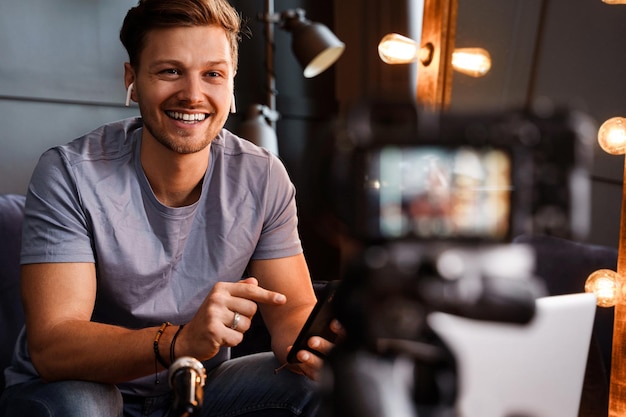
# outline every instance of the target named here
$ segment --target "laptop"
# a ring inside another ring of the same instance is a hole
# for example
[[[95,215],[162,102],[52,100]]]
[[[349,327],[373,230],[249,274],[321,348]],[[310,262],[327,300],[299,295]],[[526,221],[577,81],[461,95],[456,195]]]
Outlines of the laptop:
[[[579,409],[589,347],[596,308],[595,295],[586,293],[544,297],[536,300],[536,313],[529,325],[517,325],[473,320],[442,313],[432,313],[428,319],[429,323],[451,349],[457,360],[459,389],[456,408],[459,417],[577,417]]]

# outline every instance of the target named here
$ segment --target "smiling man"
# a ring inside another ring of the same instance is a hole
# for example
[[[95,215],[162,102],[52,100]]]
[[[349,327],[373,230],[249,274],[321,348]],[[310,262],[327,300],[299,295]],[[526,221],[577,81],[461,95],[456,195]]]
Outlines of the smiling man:
[[[281,364],[316,301],[297,231],[295,192],[283,165],[272,155],[223,129],[232,105],[240,26],[239,16],[226,0],[142,0],[125,17],[120,37],[129,54],[124,77],[129,97],[139,104],[141,117],[107,124],[76,140],[45,152],[35,170],[28,190],[22,254],[22,289],[27,323],[18,341],[12,366],[6,370],[7,387],[0,402],[0,416],[168,416],[173,395],[168,385],[167,368],[179,357],[188,356],[201,360],[208,373],[201,416],[261,416],[315,415],[318,404],[314,380],[322,364],[319,358],[305,351],[298,352],[299,364],[287,367],[293,372],[272,372]],[[273,352],[228,360],[229,347],[240,344],[259,308],[271,334]],[[320,338],[310,338],[311,347],[326,353],[333,345]]]

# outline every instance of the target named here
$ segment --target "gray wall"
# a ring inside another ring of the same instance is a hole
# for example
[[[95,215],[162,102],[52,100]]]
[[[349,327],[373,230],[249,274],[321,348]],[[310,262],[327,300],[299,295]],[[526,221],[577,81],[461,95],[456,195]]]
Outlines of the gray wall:
[[[626,70],[626,56],[622,42],[626,37],[626,6],[610,6],[599,0],[574,1],[566,0],[459,0],[459,13],[457,43],[458,47],[483,46],[492,52],[493,64],[492,70],[485,78],[475,79],[459,74],[455,74],[452,93],[452,108],[457,111],[515,107],[536,103],[549,103],[555,106],[566,106],[588,113],[598,126],[605,120],[614,116],[626,116],[626,84],[623,80]],[[592,174],[592,205],[590,242],[613,246],[618,246],[624,160],[624,156],[612,156],[603,152],[594,139],[594,164]]]
[[[137,114],[136,108],[127,109],[123,105],[125,94],[122,76],[126,56],[118,39],[118,33],[125,11],[135,4],[135,0],[84,1],[78,0],[26,0],[18,2],[0,0],[0,193],[25,193],[32,169],[40,154],[51,146],[69,141],[103,123]]]
[[[583,1],[551,0],[546,6],[546,23],[539,53],[535,88],[533,93],[535,98],[549,98],[556,102],[568,103],[590,114],[599,124],[611,117],[626,116],[626,84],[624,80],[626,73],[626,55],[623,41],[626,37],[626,6],[611,6],[597,0]],[[618,245],[623,182],[624,156],[609,156],[596,145],[595,150],[592,225],[591,241],[614,246]],[[575,12],[571,13],[573,3]]]

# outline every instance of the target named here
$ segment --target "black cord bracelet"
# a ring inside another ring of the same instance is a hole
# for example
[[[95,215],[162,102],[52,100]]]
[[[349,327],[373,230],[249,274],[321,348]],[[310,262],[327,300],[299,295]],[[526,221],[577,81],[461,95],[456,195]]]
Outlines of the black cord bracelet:
[[[185,324],[181,324],[175,334],[171,342],[170,347],[170,363],[174,364],[175,358],[175,347],[176,341],[182,329],[184,328]]]

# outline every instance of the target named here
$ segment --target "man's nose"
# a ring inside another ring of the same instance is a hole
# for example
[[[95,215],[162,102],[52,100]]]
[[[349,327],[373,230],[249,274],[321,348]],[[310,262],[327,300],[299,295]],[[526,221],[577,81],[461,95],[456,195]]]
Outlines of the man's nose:
[[[182,80],[181,87],[179,94],[179,99],[184,102],[195,103],[202,102],[205,96],[204,87],[202,80],[198,77],[194,76],[187,76]]]

